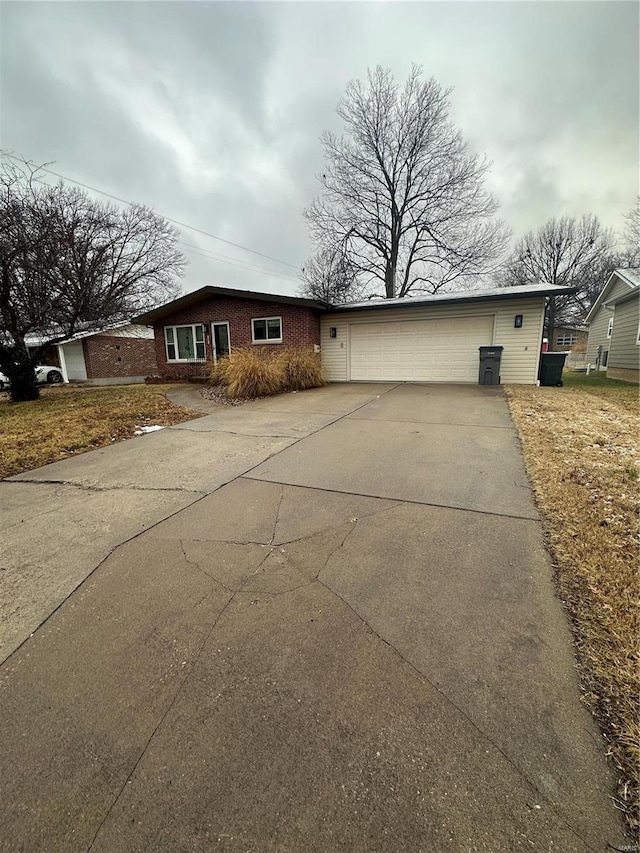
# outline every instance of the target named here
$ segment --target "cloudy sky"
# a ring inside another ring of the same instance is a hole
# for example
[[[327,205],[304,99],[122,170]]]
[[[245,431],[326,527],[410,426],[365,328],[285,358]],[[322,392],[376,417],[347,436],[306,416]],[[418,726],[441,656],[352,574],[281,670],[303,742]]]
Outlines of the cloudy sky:
[[[188,290],[209,284],[285,293],[297,291],[296,269],[312,251],[301,213],[317,191],[316,174],[322,170],[321,130],[341,128],[334,109],[348,81],[380,63],[402,80],[416,62],[445,87],[453,87],[452,115],[473,150],[486,154],[494,163],[487,183],[501,204],[501,214],[517,235],[555,215],[595,212],[606,226],[619,229],[638,192],[638,4],[634,2],[423,2],[422,3],[78,2],[0,2],[0,147],[50,167],[63,175],[119,197],[148,204],[158,212],[285,263],[278,263],[184,228],[179,231],[190,263],[183,287]]]

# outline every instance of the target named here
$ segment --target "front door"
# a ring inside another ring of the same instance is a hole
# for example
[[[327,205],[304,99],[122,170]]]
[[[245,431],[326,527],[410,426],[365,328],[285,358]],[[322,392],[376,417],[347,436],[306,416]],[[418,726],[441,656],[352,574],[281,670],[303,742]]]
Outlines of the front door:
[[[230,332],[229,323],[225,321],[226,322],[212,323],[213,337],[213,355],[216,362],[223,357],[229,355],[230,351]]]

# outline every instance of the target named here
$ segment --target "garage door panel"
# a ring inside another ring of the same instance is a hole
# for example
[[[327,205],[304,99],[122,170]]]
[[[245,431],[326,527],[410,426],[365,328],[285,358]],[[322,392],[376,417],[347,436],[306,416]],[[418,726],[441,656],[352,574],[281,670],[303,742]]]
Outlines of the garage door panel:
[[[351,380],[477,382],[478,372],[478,346],[492,345],[493,327],[493,316],[459,318],[354,324],[350,325],[350,364]]]

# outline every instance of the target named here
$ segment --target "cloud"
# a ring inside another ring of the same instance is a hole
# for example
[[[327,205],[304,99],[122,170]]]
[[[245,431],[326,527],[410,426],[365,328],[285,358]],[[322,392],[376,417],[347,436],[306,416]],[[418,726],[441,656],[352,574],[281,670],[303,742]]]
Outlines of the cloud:
[[[38,161],[55,161],[55,170],[122,197],[147,203],[162,213],[295,265],[301,264],[311,251],[301,212],[319,188],[314,176],[322,170],[321,130],[341,128],[334,109],[349,79],[365,76],[367,67],[382,63],[403,79],[414,61],[452,90],[452,115],[472,149],[494,161],[488,181],[516,235],[554,215],[596,212],[607,226],[619,227],[638,190],[638,6],[625,2],[515,2],[378,3],[3,3],[0,51],[0,145]],[[211,282],[288,293],[296,290],[295,271],[185,230],[182,239],[199,247],[196,251],[227,254],[240,263],[278,272],[284,279],[193,255],[185,285],[190,289]]]

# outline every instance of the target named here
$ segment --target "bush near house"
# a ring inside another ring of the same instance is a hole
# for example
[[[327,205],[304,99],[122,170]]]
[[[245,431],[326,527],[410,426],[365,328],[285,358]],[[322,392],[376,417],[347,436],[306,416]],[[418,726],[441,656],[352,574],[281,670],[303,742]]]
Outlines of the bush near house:
[[[290,391],[295,391],[318,387],[326,384],[320,360],[320,355],[307,348],[292,348],[275,351],[263,348],[248,347],[235,349],[229,356],[209,364],[209,375],[213,384],[222,386],[229,397],[244,399],[253,399]]]

